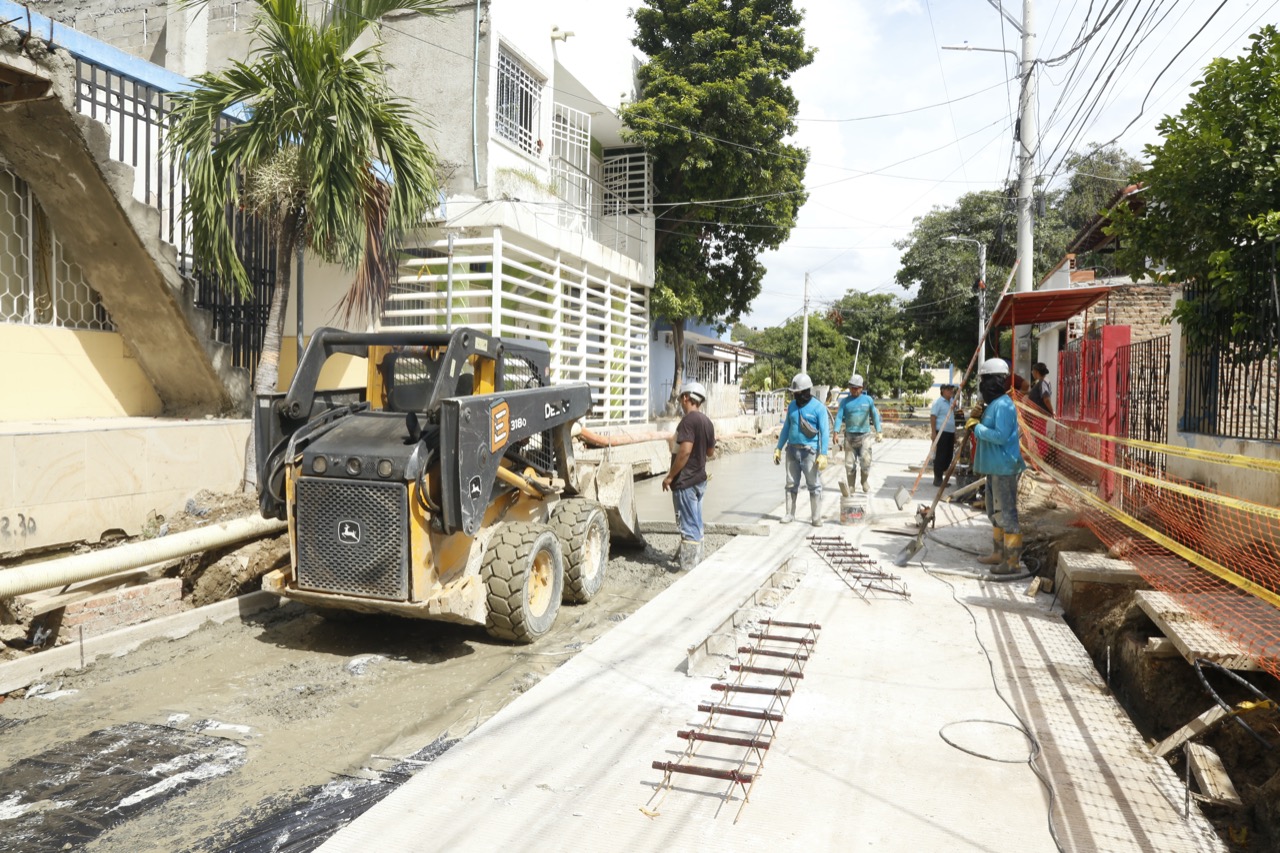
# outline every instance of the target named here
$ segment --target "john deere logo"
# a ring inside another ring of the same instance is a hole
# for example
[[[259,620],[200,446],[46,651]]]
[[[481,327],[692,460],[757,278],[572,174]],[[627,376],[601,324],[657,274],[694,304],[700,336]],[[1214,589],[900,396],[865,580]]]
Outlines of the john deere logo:
[[[338,530],[338,541],[344,544],[359,544],[362,539],[362,529],[358,522],[349,520],[339,521]]]

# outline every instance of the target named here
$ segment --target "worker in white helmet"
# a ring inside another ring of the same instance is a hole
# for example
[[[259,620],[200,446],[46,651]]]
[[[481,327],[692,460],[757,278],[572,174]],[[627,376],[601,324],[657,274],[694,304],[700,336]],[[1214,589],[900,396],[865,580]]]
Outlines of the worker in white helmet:
[[[978,561],[991,567],[991,573],[1002,575],[1019,573],[1023,545],[1016,504],[1019,475],[1026,468],[1019,445],[1019,428],[1015,406],[1007,391],[1010,369],[1002,358],[989,358],[979,366],[979,391],[985,407],[980,418],[970,416],[965,427],[976,436],[977,444],[973,468],[976,474],[986,476],[988,481],[986,506],[993,530],[993,553]]]
[[[864,380],[862,375],[854,373],[849,380],[849,394],[842,401],[837,412],[835,430],[837,436],[844,436],[844,459],[846,479],[851,489],[856,481],[854,476],[860,466],[860,482],[863,493],[869,492],[869,477],[872,460],[871,443],[868,439],[873,428],[878,441],[882,441],[883,435],[881,418],[872,396],[864,392]]]
[[[794,520],[800,479],[803,474],[810,494],[811,525],[817,527],[822,525],[820,505],[822,486],[820,472],[826,468],[831,437],[831,426],[828,412],[822,402],[812,397],[813,382],[806,373],[798,373],[789,387],[794,399],[787,410],[774,455],[775,464],[781,464],[785,447],[787,461],[786,472],[786,509],[781,523],[789,523]]]
[[[684,415],[676,428],[675,437],[676,447],[668,473],[662,483],[663,490],[672,492],[676,521],[681,537],[678,558],[681,569],[690,570],[700,562],[704,529],[702,511],[702,503],[707,484],[706,464],[714,455],[716,443],[713,422],[700,410],[708,394],[700,382],[688,382],[682,388],[678,398]]]

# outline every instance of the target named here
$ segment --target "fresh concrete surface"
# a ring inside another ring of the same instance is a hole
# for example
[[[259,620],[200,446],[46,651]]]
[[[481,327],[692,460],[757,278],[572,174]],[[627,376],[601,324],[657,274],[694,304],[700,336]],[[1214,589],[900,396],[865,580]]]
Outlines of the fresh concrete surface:
[[[756,523],[771,515],[776,519],[783,500],[785,475],[781,466],[773,466],[772,449],[758,449],[711,460],[708,464],[709,481],[703,504],[704,521],[726,523]],[[662,476],[636,481],[636,502],[641,522],[675,520],[671,494],[661,489]],[[828,469],[826,479],[830,480],[827,491],[834,491],[833,469]]]
[[[1183,820],[1179,783],[1166,764],[1152,758],[1047,596],[1027,598],[1021,584],[981,581],[971,556],[940,543],[976,546],[990,536],[984,520],[957,509],[914,562],[899,571],[911,597],[862,598],[803,544],[811,526],[773,524],[770,538],[740,537],[511,704],[325,845],[330,851],[487,850],[917,850],[1053,851],[1049,814],[1063,849],[1073,851],[1216,851],[1225,849],[1196,809]],[[786,561],[804,576],[774,618],[821,623],[822,631],[747,803],[723,799],[727,784],[680,776],[665,797],[654,796],[662,774],[650,768],[653,760],[672,760],[684,749],[675,732],[705,719],[696,706],[714,699],[709,680],[684,675],[685,649],[699,642]],[[889,498],[908,464],[924,456],[924,442],[901,441],[880,446],[869,524],[844,529],[828,522],[823,535],[841,534],[888,565],[906,539],[877,531],[911,521]],[[759,481],[760,459],[748,454],[720,461],[713,483]],[[1018,728],[1020,717],[1039,743],[1038,768],[1052,784],[1053,800],[1027,762],[1032,747]],[[929,575],[926,568],[973,574],[974,578]],[[727,488],[727,511],[746,512]],[[834,509],[839,495],[831,488],[825,504]]]

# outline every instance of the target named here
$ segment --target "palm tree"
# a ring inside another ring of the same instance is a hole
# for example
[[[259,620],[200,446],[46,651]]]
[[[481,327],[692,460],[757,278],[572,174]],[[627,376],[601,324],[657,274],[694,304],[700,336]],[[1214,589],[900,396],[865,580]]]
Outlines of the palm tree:
[[[260,0],[251,28],[255,46],[245,62],[234,61],[227,69],[197,76],[194,90],[173,95],[173,119],[166,144],[179,159],[188,187],[182,211],[191,224],[194,261],[198,267],[248,296],[253,289],[235,246],[230,219],[236,209],[247,208],[267,218],[276,236],[276,281],[254,383],[255,395],[275,392],[294,252],[300,246],[356,274],[341,306],[346,319],[376,316],[392,286],[393,252],[403,236],[419,225],[438,200],[435,156],[411,125],[416,110],[388,90],[376,22],[391,12],[441,13],[442,0],[344,0],[325,5],[323,18],[309,13],[307,0]],[[257,481],[252,441],[246,461],[246,489]],[[223,113],[234,106],[245,110],[247,120],[228,125]]]

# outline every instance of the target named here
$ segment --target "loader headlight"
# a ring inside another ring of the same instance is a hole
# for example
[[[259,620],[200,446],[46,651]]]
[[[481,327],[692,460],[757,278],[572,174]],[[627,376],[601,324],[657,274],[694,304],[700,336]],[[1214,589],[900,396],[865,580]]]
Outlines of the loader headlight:
[[[317,456],[313,458],[312,467],[313,472],[317,474],[324,474],[327,470],[327,459],[323,456]]]
[[[377,463],[377,472],[380,477],[387,478],[391,476],[393,468],[391,460],[383,459]]]
[[[347,460],[345,467],[347,473],[351,476],[357,476],[361,473],[362,467],[361,460],[357,457],[352,457]]]

